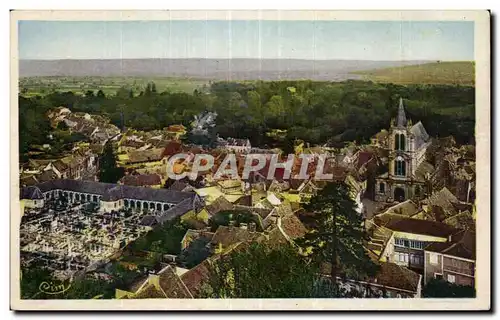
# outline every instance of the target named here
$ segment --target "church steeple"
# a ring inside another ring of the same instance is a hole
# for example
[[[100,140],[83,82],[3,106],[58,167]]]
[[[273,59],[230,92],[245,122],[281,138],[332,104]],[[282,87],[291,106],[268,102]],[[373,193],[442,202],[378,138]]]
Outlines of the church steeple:
[[[396,120],[396,126],[399,127],[406,127],[407,123],[407,121],[404,109],[403,100],[401,97],[399,103],[398,114]]]

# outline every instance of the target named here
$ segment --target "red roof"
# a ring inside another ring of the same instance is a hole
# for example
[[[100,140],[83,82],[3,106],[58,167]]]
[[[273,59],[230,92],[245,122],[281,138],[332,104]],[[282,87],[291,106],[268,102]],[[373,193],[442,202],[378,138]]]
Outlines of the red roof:
[[[169,157],[171,156],[182,152],[182,145],[180,142],[174,141],[170,141],[167,145],[163,151],[162,155],[162,159],[164,157]]]
[[[358,154],[357,164],[357,168],[359,168],[370,161],[372,158],[374,153],[365,151],[360,151]]]

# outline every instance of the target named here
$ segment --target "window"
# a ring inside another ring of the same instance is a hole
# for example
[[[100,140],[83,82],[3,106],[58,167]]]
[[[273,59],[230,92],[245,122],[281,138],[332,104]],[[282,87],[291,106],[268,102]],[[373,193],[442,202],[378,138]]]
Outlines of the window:
[[[410,241],[410,247],[416,249],[424,249],[425,245],[425,243],[421,241],[411,240]]]
[[[404,239],[399,238],[395,238],[395,245],[400,246],[404,246]]]
[[[404,134],[396,134],[395,137],[395,150],[404,151],[405,151],[405,146],[406,138]]]
[[[438,258],[437,254],[433,253],[430,253],[430,264],[437,265],[438,263]]]
[[[443,275],[438,273],[435,273],[434,275],[435,279],[439,279],[438,280],[443,278]]]
[[[422,265],[423,263],[423,261],[422,256],[418,255],[410,255],[410,261],[412,265]]]
[[[447,277],[447,281],[451,283],[455,283],[455,275],[448,274]]]
[[[385,182],[384,184],[383,182],[379,184],[379,192],[381,193],[385,193]]]
[[[398,176],[406,176],[406,162],[400,157],[399,156],[398,160],[395,160],[394,167],[394,174]]]
[[[395,253],[395,259],[397,262],[408,263],[409,259],[409,255],[406,253]]]

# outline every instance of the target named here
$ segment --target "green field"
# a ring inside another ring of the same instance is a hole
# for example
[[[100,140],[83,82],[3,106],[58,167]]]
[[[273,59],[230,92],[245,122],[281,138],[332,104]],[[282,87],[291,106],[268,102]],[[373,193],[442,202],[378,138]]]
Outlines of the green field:
[[[461,61],[457,62],[439,62],[408,66],[378,69],[365,71],[353,72],[353,74],[363,75],[368,80],[376,82],[382,82],[400,84],[444,84],[461,85],[474,86],[475,80],[475,63],[471,61]]]
[[[116,93],[118,89],[122,88],[132,89],[136,95],[145,89],[148,82],[154,82],[158,92],[170,91],[173,92],[186,92],[191,93],[196,89],[203,90],[208,88],[208,80],[181,78],[161,78],[153,77],[149,78],[135,77],[26,77],[19,80],[20,91],[26,96],[44,95],[54,91],[62,92],[71,91],[76,94],[84,94],[87,90],[92,90],[96,91],[101,90],[107,95]]]

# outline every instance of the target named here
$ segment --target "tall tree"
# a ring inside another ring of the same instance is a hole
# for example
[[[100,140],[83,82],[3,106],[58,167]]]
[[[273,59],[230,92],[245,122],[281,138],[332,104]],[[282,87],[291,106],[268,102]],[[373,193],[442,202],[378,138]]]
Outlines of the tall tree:
[[[335,280],[341,271],[347,275],[353,277],[374,276],[378,268],[367,255],[363,244],[367,236],[364,230],[362,216],[355,210],[356,205],[350,196],[348,186],[344,183],[330,182],[312,198],[305,208],[309,211],[314,213],[313,220],[313,231],[307,234],[304,238],[297,241],[305,252],[312,252],[312,256],[318,261],[331,263],[331,278]]]
[[[312,297],[318,268],[310,264],[291,246],[285,245],[273,250],[265,245],[254,243],[245,251],[236,251],[217,259],[210,268],[210,275],[209,280],[203,291],[204,297],[217,298],[305,298]]]
[[[102,156],[100,158],[100,164],[99,181],[104,182],[111,183],[115,183],[123,177],[124,173],[123,168],[117,166],[117,159],[113,147],[112,143],[108,142],[105,146]]]

